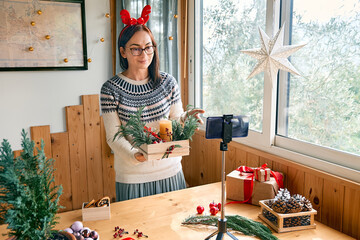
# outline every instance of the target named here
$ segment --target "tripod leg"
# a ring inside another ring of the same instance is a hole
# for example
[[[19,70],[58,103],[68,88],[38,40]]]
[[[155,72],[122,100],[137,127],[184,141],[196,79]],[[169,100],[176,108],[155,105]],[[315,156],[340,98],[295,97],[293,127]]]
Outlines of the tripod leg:
[[[234,235],[229,232],[226,233],[234,240],[238,240]]]
[[[206,238],[204,239],[207,240],[208,240],[214,236],[219,232],[217,231],[216,231],[210,235]]]
[[[217,236],[216,240],[222,240],[224,236],[224,233],[223,232],[219,232]]]

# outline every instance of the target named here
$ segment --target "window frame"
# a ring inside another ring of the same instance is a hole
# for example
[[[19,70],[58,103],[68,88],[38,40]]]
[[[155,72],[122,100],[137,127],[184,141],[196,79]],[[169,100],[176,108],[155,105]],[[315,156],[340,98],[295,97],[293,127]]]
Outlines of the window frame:
[[[276,128],[278,119],[277,115],[283,114],[280,110],[279,114],[277,103],[279,101],[283,103],[280,91],[278,98],[278,87],[280,80],[287,78],[288,73],[283,71],[279,71],[278,80],[272,87],[267,75],[268,74],[264,74],[263,118],[263,127],[262,132],[257,132],[249,129],[249,136],[245,138],[241,138],[233,139],[233,141],[240,143],[301,164],[358,182],[360,182],[360,156],[328,148],[281,136],[276,134]],[[201,0],[189,0],[189,8],[188,49],[189,57],[188,61],[189,97],[189,104],[193,105],[197,107],[201,107],[201,64],[200,60],[201,55],[200,51],[201,33],[197,28],[201,22]],[[266,0],[266,27],[265,31],[269,36],[273,36],[284,22],[289,23],[291,15],[292,1]],[[284,45],[289,44],[289,24],[287,24],[285,29]],[[204,124],[201,129],[205,130]]]

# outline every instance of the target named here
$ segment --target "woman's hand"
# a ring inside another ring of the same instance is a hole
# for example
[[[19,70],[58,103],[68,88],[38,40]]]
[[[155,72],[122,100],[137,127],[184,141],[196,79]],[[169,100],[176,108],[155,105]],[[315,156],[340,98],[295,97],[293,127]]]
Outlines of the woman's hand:
[[[206,112],[202,109],[193,109],[190,111],[188,111],[185,117],[184,122],[189,114],[190,117],[190,115],[194,115],[195,117],[196,118],[197,118],[199,123],[203,125],[204,123],[200,116],[198,115],[201,114],[205,113]]]
[[[134,157],[140,162],[145,162],[146,160],[146,159],[142,153],[138,152],[134,154]]]

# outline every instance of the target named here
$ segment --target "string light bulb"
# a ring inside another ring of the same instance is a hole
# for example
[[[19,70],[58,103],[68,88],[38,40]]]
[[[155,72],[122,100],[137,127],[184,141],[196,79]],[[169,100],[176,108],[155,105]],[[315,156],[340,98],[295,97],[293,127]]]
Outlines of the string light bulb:
[[[104,38],[100,38],[100,41],[103,42],[105,41]]]
[[[32,20],[30,24],[33,26],[35,26],[36,23],[33,21]]]
[[[109,18],[110,16],[109,12],[108,14],[107,12],[105,15],[106,18]]]
[[[29,51],[33,51],[35,49],[33,47],[29,47],[28,49]]]
[[[178,17],[177,13],[176,15],[175,13],[174,18],[177,19]]]
[[[48,41],[51,37],[50,35],[46,35],[45,37]]]
[[[171,36],[170,35],[169,40],[173,40],[173,37]]]
[[[92,59],[90,58],[89,57],[87,61],[90,63],[92,62]]]
[[[68,58],[66,58],[63,60],[66,64],[68,62]]]
[[[41,9],[40,11],[39,9],[37,12],[38,15],[41,15],[42,13]]]

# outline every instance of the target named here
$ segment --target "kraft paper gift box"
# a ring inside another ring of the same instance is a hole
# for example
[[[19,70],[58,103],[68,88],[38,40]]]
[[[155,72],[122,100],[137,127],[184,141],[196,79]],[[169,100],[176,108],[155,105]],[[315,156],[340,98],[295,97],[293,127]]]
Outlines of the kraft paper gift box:
[[[255,180],[255,175],[254,178],[253,185],[253,189],[251,197],[250,196],[251,186],[251,182],[250,173],[243,173],[241,176],[239,171],[235,170],[227,175],[226,180],[226,197],[231,200],[238,201],[243,201],[249,199],[248,203],[259,206],[259,201],[269,199],[273,199],[278,191],[279,187],[274,177],[270,177],[269,181],[261,182]]]
[[[267,181],[271,180],[270,179],[270,176],[271,172],[270,168],[256,168],[254,169],[255,173],[254,172],[255,176],[255,180],[262,182]]]

